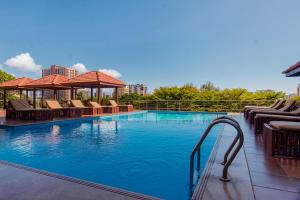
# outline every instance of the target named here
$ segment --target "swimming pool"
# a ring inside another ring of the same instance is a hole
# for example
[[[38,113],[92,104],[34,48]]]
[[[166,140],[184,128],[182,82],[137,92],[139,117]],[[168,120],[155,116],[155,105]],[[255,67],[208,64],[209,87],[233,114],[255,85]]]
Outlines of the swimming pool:
[[[152,112],[148,111],[109,117],[93,118],[18,127],[0,130],[0,159],[40,169],[111,186],[166,199],[188,199],[189,158],[191,151],[210,122],[216,117],[225,114],[211,113],[171,112]],[[213,147],[221,127],[216,126],[203,145],[201,162],[203,167]]]

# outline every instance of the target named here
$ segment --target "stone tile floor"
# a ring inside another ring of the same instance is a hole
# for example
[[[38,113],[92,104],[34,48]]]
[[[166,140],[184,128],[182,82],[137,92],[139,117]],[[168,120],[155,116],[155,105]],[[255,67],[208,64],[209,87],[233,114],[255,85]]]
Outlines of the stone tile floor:
[[[264,148],[263,139],[262,135],[256,135],[254,134],[251,126],[246,122],[242,116],[240,116],[239,119],[240,124],[244,132],[245,137],[244,150],[246,157],[252,183],[254,194],[256,199],[273,199],[271,200],[279,199],[283,199],[287,200],[292,199],[300,199],[300,159],[282,158],[278,158],[266,155]]]

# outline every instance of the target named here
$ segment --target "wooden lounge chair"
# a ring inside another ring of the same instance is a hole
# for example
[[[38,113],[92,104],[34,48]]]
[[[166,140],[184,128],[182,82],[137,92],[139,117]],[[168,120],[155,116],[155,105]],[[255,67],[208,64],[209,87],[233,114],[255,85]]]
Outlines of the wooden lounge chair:
[[[277,113],[278,114],[258,114],[255,116],[254,125],[254,131],[257,135],[258,134],[262,133],[263,129],[265,123],[268,123],[272,121],[299,121],[300,123],[300,108],[290,112],[285,112],[281,114]]]
[[[113,100],[111,100],[109,101],[112,106],[118,107],[120,112],[132,112],[133,110],[133,106],[131,105],[119,105]]]
[[[256,114],[263,114],[270,111],[273,111],[278,112],[276,111],[284,112],[289,111],[294,108],[294,107],[296,103],[296,101],[294,100],[289,100],[282,108],[278,109],[269,109],[257,110],[253,110],[249,112],[249,119],[248,119],[251,124],[254,124],[254,119]]]
[[[20,120],[40,120],[38,121],[45,120],[51,120],[53,119],[53,115],[50,109],[35,109],[29,104],[27,100],[22,99],[20,100],[11,100],[8,102],[8,106],[6,110],[6,117],[7,119]]]
[[[59,118],[76,117],[81,117],[82,115],[82,110],[79,108],[65,108],[61,106],[57,100],[46,100],[46,104],[48,108],[50,108],[53,112],[53,117],[55,118]]]
[[[264,124],[264,138],[265,148],[268,155],[275,156],[296,157],[300,158],[300,122],[275,121],[273,121],[268,124]]]
[[[90,105],[95,108],[101,108],[103,113],[118,113],[119,111],[118,107],[110,106],[103,106],[99,104],[96,102],[89,102]]]
[[[74,107],[83,109],[82,110],[82,114],[89,115],[93,115],[102,114],[102,107],[96,107],[90,106],[92,107],[87,107],[79,100],[71,100],[71,105]]]
[[[250,110],[261,109],[271,109],[275,107],[280,101],[280,99],[277,100],[271,105],[267,107],[265,106],[245,106],[243,111],[245,119],[246,117],[247,119],[248,114],[247,116],[248,112],[252,111]]]
[[[280,100],[279,101],[279,102],[271,108],[252,108],[252,109],[250,108],[245,111],[244,115],[246,119],[249,119],[250,115],[251,110],[252,111],[259,110],[275,110],[273,109],[277,110],[283,107],[285,102],[287,101],[282,99]]]

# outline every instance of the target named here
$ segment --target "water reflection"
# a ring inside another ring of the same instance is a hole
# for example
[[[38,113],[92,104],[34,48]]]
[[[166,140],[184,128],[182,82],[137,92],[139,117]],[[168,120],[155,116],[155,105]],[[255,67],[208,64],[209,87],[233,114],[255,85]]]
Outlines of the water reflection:
[[[120,127],[118,124],[118,121],[107,121],[97,120],[93,120],[92,125],[92,132],[95,132],[95,128],[98,134],[108,134],[113,133],[117,134]]]
[[[11,141],[11,145],[12,149],[13,149],[19,152],[25,156],[29,157],[30,155],[33,151],[33,143],[31,134],[24,134],[26,135],[21,135],[15,138]]]
[[[47,134],[45,137],[46,142],[51,145],[56,145],[60,143],[61,142],[60,133],[61,135],[61,130],[60,126],[56,125],[53,125],[50,131],[50,134]]]

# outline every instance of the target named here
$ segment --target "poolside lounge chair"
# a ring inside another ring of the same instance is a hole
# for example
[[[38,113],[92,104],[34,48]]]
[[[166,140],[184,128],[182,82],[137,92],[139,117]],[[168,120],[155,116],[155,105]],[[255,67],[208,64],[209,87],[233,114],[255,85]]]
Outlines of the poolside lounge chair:
[[[46,104],[48,108],[50,108],[53,112],[53,117],[55,118],[59,118],[76,117],[81,117],[82,115],[82,110],[79,108],[65,108],[61,106],[57,100],[46,100]]]
[[[273,121],[268,124],[264,124],[264,138],[265,148],[268,155],[275,156],[299,157],[300,157],[300,122],[295,122],[277,121]]]
[[[256,114],[262,114],[266,113],[270,111],[273,111],[278,112],[276,111],[284,112],[289,111],[294,108],[294,107],[296,103],[296,101],[294,100],[289,100],[282,108],[278,109],[269,109],[257,110],[253,110],[249,112],[249,119],[248,119],[251,124],[254,124],[254,119]]]
[[[53,115],[50,109],[35,109],[29,104],[27,100],[22,99],[20,100],[11,100],[8,102],[8,106],[6,110],[6,119],[21,120],[51,120],[53,119]]]
[[[271,105],[267,107],[268,106],[245,106],[243,111],[244,115],[244,117],[248,118],[246,117],[249,115],[247,115],[249,111],[257,109],[271,109],[275,107],[281,100],[279,99],[277,100]]]
[[[250,112],[256,110],[275,110],[273,109],[277,110],[284,106],[284,103],[287,101],[282,99],[278,101],[277,104],[269,108],[268,107],[266,108],[251,108],[247,109],[244,113],[245,118],[248,119],[249,119],[250,115]]]
[[[95,108],[102,108],[103,113],[118,113],[119,111],[118,107],[110,106],[103,106],[99,104],[96,102],[89,102],[90,105]]]
[[[286,112],[283,114],[258,114],[255,116],[254,125],[254,131],[257,135],[258,134],[262,133],[263,129],[265,123],[268,123],[272,121],[299,121],[300,123],[300,108],[297,109],[291,112]]]
[[[113,100],[111,100],[109,101],[112,106],[117,106],[118,107],[120,112],[132,112],[133,110],[133,105],[119,105]]]
[[[71,100],[71,105],[74,107],[83,109],[82,110],[82,114],[89,115],[93,115],[102,114],[102,107],[96,107],[90,106],[92,107],[87,107],[84,105],[83,104],[80,100]]]

